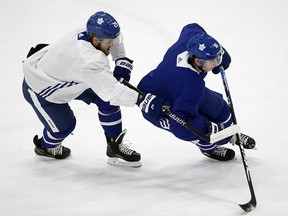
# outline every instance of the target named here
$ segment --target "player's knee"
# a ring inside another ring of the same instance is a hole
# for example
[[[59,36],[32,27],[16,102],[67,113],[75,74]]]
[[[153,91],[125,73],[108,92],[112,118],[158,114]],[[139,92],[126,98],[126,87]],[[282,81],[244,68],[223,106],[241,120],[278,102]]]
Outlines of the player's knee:
[[[218,123],[223,122],[227,122],[227,125],[231,125],[233,121],[232,121],[230,109],[229,105],[226,102],[223,106],[223,107],[217,118],[217,123],[220,122]]]
[[[74,117],[72,121],[71,121],[69,125],[68,125],[64,128],[63,128],[58,132],[51,132],[50,130],[50,132],[55,138],[59,139],[63,139],[65,138],[72,133],[76,126],[76,118]]]

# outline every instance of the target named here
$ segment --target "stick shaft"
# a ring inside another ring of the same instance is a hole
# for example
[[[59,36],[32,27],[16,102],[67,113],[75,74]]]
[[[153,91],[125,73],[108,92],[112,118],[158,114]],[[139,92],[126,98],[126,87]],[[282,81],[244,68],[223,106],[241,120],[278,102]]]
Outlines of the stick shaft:
[[[256,207],[257,203],[256,198],[254,191],[254,190],[251,177],[249,168],[247,164],[247,161],[244,149],[240,141],[240,136],[237,132],[236,137],[236,143],[238,144],[240,151],[243,164],[250,192],[251,196],[251,200],[246,204],[240,205],[241,208],[245,211],[249,211],[251,210],[251,206],[254,207]],[[229,88],[225,72],[223,68],[221,68],[221,75],[225,91],[228,103],[229,104],[232,118],[234,124],[238,124],[237,123],[236,117],[233,105],[232,99]]]

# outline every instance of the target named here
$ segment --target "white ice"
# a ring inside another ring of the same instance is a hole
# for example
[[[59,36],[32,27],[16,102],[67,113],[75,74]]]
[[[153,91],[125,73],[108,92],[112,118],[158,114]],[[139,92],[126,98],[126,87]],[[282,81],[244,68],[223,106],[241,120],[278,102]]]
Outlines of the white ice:
[[[232,64],[226,72],[238,122],[243,132],[253,136],[257,142],[257,150],[245,150],[258,203],[257,207],[248,215],[263,216],[287,216],[288,204],[288,143],[285,137],[288,130],[287,104],[288,20],[288,2],[284,0],[263,1],[257,0],[208,0],[204,1],[188,0],[143,1],[123,0],[119,1],[91,0],[42,0],[13,1],[1,0],[0,13],[1,32],[0,37],[0,97],[1,103],[0,122],[0,216],[46,216],[50,215],[69,216],[152,216],[217,216],[232,216],[245,214],[238,204],[250,201],[250,195],[238,146],[231,147],[236,151],[237,160],[225,163],[213,161],[201,154],[197,148],[190,143],[179,140],[169,133],[156,128],[143,119],[138,108],[123,108],[123,125],[129,130],[126,138],[135,143],[131,146],[142,154],[142,167],[138,169],[123,169],[107,165],[105,151],[106,145],[103,133],[98,120],[96,106],[88,106],[80,102],[70,103],[78,121],[74,134],[65,140],[64,145],[72,149],[72,156],[68,159],[60,161],[36,156],[33,151],[32,137],[36,134],[41,135],[42,126],[31,108],[22,97],[21,84],[23,77],[21,67],[21,63],[30,47],[38,43],[52,43],[68,32],[81,25],[85,24],[90,15],[99,10],[110,12],[120,23],[125,39],[127,55],[135,61],[131,83],[136,85],[140,79],[160,62],[166,50],[177,38],[183,26],[192,22],[197,22],[222,43],[232,56]],[[210,74],[206,80],[207,86],[224,94],[221,77]]]

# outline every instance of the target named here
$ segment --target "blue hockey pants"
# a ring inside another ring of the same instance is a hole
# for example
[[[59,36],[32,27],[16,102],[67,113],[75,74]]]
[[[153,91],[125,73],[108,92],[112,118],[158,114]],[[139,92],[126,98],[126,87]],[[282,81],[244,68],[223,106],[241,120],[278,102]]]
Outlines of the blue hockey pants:
[[[28,103],[32,106],[38,117],[44,126],[43,136],[41,139],[41,144],[47,148],[51,148],[61,144],[64,139],[74,130],[76,123],[76,119],[73,112],[70,107],[68,103],[60,104],[52,103],[44,99],[33,91],[27,84],[24,79],[22,87],[24,97]],[[116,138],[122,131],[122,120],[120,107],[116,106],[111,106],[109,102],[105,102],[98,97],[91,89],[88,89],[75,99],[77,100],[81,100],[88,104],[92,103],[98,105],[98,116],[102,127],[107,138]]]
[[[221,94],[211,90],[207,88],[205,88],[204,94],[201,102],[199,106],[198,114],[197,119],[203,121],[219,122],[223,122],[227,121],[228,123],[225,125],[231,125],[232,123],[231,115],[229,107],[225,100],[223,98]],[[192,143],[196,144],[199,149],[203,152],[212,152],[217,145],[222,145],[228,143],[231,139],[231,137],[226,138],[213,144],[207,142],[201,139],[196,135],[192,131],[189,135],[189,139]],[[170,128],[171,121],[175,121],[165,114],[163,114],[162,119],[158,120],[144,112],[142,114],[146,120],[147,120],[157,127],[168,131],[173,133]],[[183,133],[183,140],[187,140],[187,130],[183,125],[183,130],[181,130]],[[181,133],[179,136],[179,131],[177,131],[177,137],[181,137]]]

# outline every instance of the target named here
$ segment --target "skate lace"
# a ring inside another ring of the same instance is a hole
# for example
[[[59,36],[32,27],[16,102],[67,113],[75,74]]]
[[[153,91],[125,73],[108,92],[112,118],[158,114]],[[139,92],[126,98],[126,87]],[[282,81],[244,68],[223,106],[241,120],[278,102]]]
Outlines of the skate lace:
[[[248,142],[249,137],[248,136],[244,134],[240,134],[241,141],[243,145],[247,144]]]
[[[64,146],[60,145],[54,148],[49,148],[46,150],[54,156],[57,155],[62,155],[63,147]]]
[[[213,152],[212,154],[223,157],[225,157],[225,155],[227,151],[228,150],[224,147],[217,147]]]
[[[248,136],[244,134],[240,133],[239,136],[240,134],[240,141],[242,145],[247,145],[249,142],[249,136]],[[236,135],[234,135],[231,140],[230,143],[232,143],[234,146],[236,143],[236,138],[237,140]]]
[[[133,144],[129,141],[125,140],[124,139],[120,145],[119,143],[119,151],[123,153],[124,154],[129,155],[133,155],[131,154],[135,151],[131,149],[130,150],[130,146]]]

